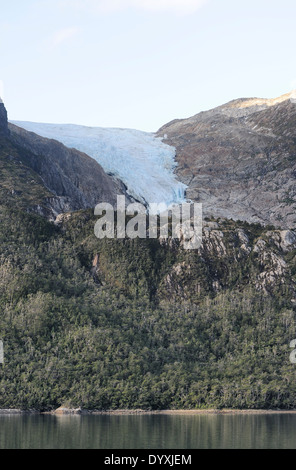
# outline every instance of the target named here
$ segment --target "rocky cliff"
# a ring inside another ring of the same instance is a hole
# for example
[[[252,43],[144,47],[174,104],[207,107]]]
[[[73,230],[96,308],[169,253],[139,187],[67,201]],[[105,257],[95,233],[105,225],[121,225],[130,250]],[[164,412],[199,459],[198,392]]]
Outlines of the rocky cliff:
[[[214,297],[228,290],[237,290],[252,289],[265,297],[272,296],[277,292],[284,293],[284,298],[291,308],[296,305],[296,280],[295,276],[296,246],[296,230],[270,230],[259,225],[230,221],[224,220],[204,222],[202,243],[199,249],[187,252],[181,248],[178,241],[172,240],[163,243],[153,249],[170,252],[170,264],[158,268],[158,276],[155,284],[148,295],[154,295],[158,301],[180,302],[180,300],[198,302],[209,295]],[[120,264],[114,266],[115,255],[113,251],[111,256],[104,252],[96,255],[92,261],[91,273],[98,285],[103,286],[110,284],[115,287],[120,284],[122,289],[130,293],[132,289],[128,278],[123,274],[124,266],[128,265],[126,252],[120,258]],[[147,248],[144,241],[141,247],[144,253]],[[138,246],[135,251],[135,258],[139,257]],[[163,258],[159,254],[159,264],[163,263]],[[151,273],[147,272],[147,279],[151,279]],[[151,249],[151,241],[146,243]],[[148,249],[146,259],[150,257]],[[63,224],[70,224],[66,219]]]
[[[1,98],[0,99],[0,135],[7,135],[8,133],[8,129],[7,112],[3,102]]]
[[[106,174],[102,167],[94,160],[87,155],[74,149],[69,149],[57,141],[44,138],[13,125],[9,124],[11,142],[16,145],[21,147],[26,150],[23,162],[35,171],[42,179],[46,187],[53,193],[53,197],[47,200],[47,205],[49,205],[55,215],[65,212],[95,207],[99,202],[106,202],[115,205],[117,199],[117,195],[126,195],[126,189],[122,182]]]
[[[203,203],[204,215],[268,224],[283,228],[296,228],[296,91],[275,99],[239,99],[209,111],[200,113],[188,119],[176,120],[162,127],[158,132],[158,136],[164,137],[164,142],[174,146],[177,151],[178,167],[176,171],[180,180],[188,185],[187,195],[189,199]]]
[[[16,204],[27,205],[29,210],[33,210],[41,215],[53,220],[61,213],[83,209],[92,208],[100,202],[107,202],[115,205],[118,195],[126,195],[129,202],[130,198],[126,193],[126,188],[121,181],[106,174],[102,167],[94,160],[87,155],[74,149],[69,149],[59,142],[41,137],[11,124],[8,125],[7,114],[4,104],[0,99],[0,158],[3,171],[1,182],[1,195],[4,200],[12,199]]]

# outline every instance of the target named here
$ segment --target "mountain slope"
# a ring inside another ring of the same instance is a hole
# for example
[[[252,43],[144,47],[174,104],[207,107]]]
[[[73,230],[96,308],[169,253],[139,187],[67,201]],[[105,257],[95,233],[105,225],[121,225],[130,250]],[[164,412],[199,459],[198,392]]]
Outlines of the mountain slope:
[[[255,99],[240,99],[206,112],[202,112],[188,119],[176,120],[163,126],[156,134],[160,137],[165,137],[164,142],[176,148],[176,159],[178,163],[176,170],[177,177],[188,186],[187,197],[194,201],[202,202],[205,215],[230,218],[275,225],[284,228],[296,226],[296,91],[273,100]]]
[[[69,149],[59,142],[52,140],[46,139],[10,124],[10,142],[26,151],[22,162],[33,169],[42,179],[46,187],[52,192],[54,196],[48,203],[53,210],[55,215],[65,212],[88,208],[93,208],[100,202],[106,202],[116,205],[117,195],[126,194],[126,188],[120,181],[107,175],[99,164],[87,155],[74,149]]]
[[[0,99],[0,136],[8,135],[8,129],[7,112],[3,102],[1,98]]]
[[[117,195],[126,194],[126,188],[121,181],[106,174],[100,165],[94,160],[85,154],[74,149],[69,149],[57,141],[46,139],[12,125],[8,126],[7,115],[3,102],[0,102],[0,135],[1,203],[12,204],[27,209],[54,220],[59,213],[89,208],[94,208],[98,202],[108,202],[114,205],[117,199]]]
[[[96,160],[103,167],[106,172],[116,176],[125,183],[131,196],[146,204],[157,203],[163,203],[169,205],[173,203],[181,203],[185,201],[185,194],[186,186],[177,180],[174,173],[176,164],[175,159],[175,149],[165,144],[152,134],[131,129],[115,129],[88,127],[73,125],[65,125],[24,122],[14,122],[20,127],[44,137],[58,140],[68,147],[77,149],[87,154]]]
[[[245,223],[207,222],[204,231],[203,246],[197,251],[186,251],[172,241],[162,244],[157,240],[97,240],[92,232],[96,219],[91,210],[72,213],[57,226],[43,218],[8,208],[7,213],[1,214],[0,237],[0,321],[1,339],[4,343],[5,362],[0,374],[0,408],[51,410],[60,406],[79,407],[93,410],[120,409],[141,409],[235,408],[296,409],[295,364],[289,363],[290,341],[295,338],[295,275],[296,237],[294,232],[280,232]]]
[[[295,365],[290,362],[290,341],[296,337],[296,231],[225,220],[204,220],[202,246],[197,250],[184,250],[178,240],[98,240],[93,233],[96,220],[92,209],[70,212],[55,224],[31,212],[53,211],[58,201],[63,201],[58,210],[92,204],[109,183],[110,197],[114,197],[112,179],[91,159],[85,155],[11,125],[8,130],[4,107],[2,110],[2,134],[0,144],[0,329],[5,359],[0,376],[0,408],[13,408],[49,410],[62,406],[96,409],[177,409],[197,408],[296,409]],[[288,119],[282,120],[282,108],[273,106],[274,113],[272,121],[282,137],[288,131]],[[251,117],[270,124],[270,109],[265,106]],[[103,186],[87,188],[87,184],[93,184],[93,178]],[[233,110],[224,112],[241,113],[241,108]]]

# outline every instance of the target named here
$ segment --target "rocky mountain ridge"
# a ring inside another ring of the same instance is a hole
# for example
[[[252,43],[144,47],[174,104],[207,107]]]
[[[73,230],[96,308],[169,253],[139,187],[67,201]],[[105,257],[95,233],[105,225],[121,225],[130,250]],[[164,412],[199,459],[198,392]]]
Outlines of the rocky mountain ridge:
[[[34,171],[40,175],[47,188],[51,190],[55,197],[48,201],[52,208],[55,216],[62,213],[89,208],[93,208],[100,202],[105,202],[115,205],[117,200],[117,194],[129,197],[126,193],[126,189],[122,182],[106,174],[100,165],[87,155],[74,149],[69,149],[59,142],[41,137],[11,124],[9,124],[12,142],[23,147],[30,152],[26,156],[26,162]]]
[[[275,99],[260,99],[256,98],[238,99],[213,109],[198,114],[188,119],[175,120],[162,127],[156,135],[176,150],[177,165],[175,172],[180,182],[187,186],[187,197],[190,201],[203,203],[204,216],[239,220],[266,225],[272,225],[280,229],[295,229],[296,222],[296,90]],[[73,149],[69,149],[56,141],[44,138],[11,124],[7,127],[7,116],[3,103],[1,103],[2,135],[7,135],[10,131],[10,140],[16,145],[25,147],[32,155],[26,159],[26,164],[40,175],[46,186],[53,194],[54,198],[48,202],[55,216],[59,213],[92,207],[99,201],[114,202],[117,194],[127,194],[126,187],[113,176],[107,175],[99,164],[85,154]],[[34,157],[42,153],[42,159]]]
[[[176,174],[182,182],[188,185],[187,197],[193,201],[202,202],[205,216],[223,217],[275,226],[281,228],[296,228],[296,92],[294,91],[273,100],[257,99],[239,99],[205,112],[200,113],[188,119],[175,120],[165,125],[158,131],[157,135],[164,138],[164,142],[176,148],[176,159],[178,163]]]
[[[32,181],[38,177],[41,199],[35,195],[35,201],[27,208],[53,221],[61,213],[83,209],[92,208],[100,202],[107,202],[115,205],[118,195],[126,195],[128,201],[130,199],[122,182],[106,174],[101,166],[94,160],[87,155],[74,149],[69,149],[59,142],[41,137],[11,124],[8,125],[7,114],[4,104],[0,102],[0,148],[1,156],[6,173],[10,167],[7,162],[13,162],[14,167],[9,177],[11,181],[9,184],[8,195],[13,195],[16,203],[20,188],[14,187],[13,180],[16,176],[16,171],[23,175],[22,184],[26,189],[22,191],[30,194],[32,187]],[[6,187],[5,181],[2,181],[2,189]],[[45,198],[44,191],[48,193]]]

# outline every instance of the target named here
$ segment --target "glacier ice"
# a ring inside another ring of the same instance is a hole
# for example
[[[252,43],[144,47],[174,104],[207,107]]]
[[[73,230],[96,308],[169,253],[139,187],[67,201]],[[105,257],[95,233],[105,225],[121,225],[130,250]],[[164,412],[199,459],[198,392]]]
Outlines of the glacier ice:
[[[177,164],[175,160],[175,148],[164,143],[161,138],[157,137],[152,133],[130,129],[89,127],[70,124],[50,124],[16,121],[12,121],[13,124],[44,137],[59,141],[68,147],[74,148],[87,154],[98,162],[106,172],[120,178],[128,188],[128,193],[136,199],[148,205],[153,204],[164,204],[168,207],[173,204],[180,204],[186,201],[186,192],[187,186],[177,180],[174,170]]]

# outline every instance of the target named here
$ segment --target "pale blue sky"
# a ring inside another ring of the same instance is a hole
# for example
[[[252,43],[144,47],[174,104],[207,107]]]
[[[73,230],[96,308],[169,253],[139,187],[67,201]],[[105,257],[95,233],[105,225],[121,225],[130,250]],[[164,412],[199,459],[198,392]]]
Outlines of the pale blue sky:
[[[276,97],[296,87],[296,63],[295,56],[296,34],[296,0],[56,0],[11,0],[1,2],[0,31],[0,84],[10,119],[44,122],[69,123],[109,127],[125,127],[154,131],[172,119],[187,117],[238,97]]]

